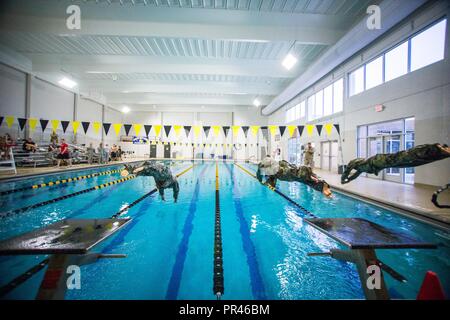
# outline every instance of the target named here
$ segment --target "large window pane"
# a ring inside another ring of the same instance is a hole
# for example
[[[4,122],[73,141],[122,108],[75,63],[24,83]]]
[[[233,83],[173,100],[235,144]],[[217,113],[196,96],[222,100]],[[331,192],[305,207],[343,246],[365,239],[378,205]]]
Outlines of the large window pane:
[[[343,79],[340,79],[333,84],[333,103],[334,107],[333,109],[333,113],[341,112],[343,109],[343,102],[344,92],[343,94],[344,88],[343,83]]]
[[[298,120],[300,117],[300,106],[299,104],[295,106],[295,120]]]
[[[411,72],[433,63],[444,59],[446,26],[447,20],[444,20],[417,35],[411,39]]]
[[[324,116],[331,115],[333,112],[333,86],[331,85],[324,89]]]
[[[315,111],[314,115],[315,119],[319,118],[323,116],[323,90],[322,90],[318,92],[317,92],[315,96],[316,97],[315,106]]]
[[[383,83],[383,57],[381,56],[366,65],[366,90],[370,89]]]
[[[385,54],[385,81],[389,81],[396,78],[400,77],[408,72],[408,42],[406,42],[390,51]]]
[[[300,104],[300,118],[304,118],[306,115],[306,102],[304,101],[303,100]]]
[[[307,105],[308,119],[309,121],[314,120],[315,104],[315,95],[313,95],[308,98]]]
[[[364,91],[364,66],[360,68],[351,73],[349,79],[349,95],[352,96],[360,93]]]

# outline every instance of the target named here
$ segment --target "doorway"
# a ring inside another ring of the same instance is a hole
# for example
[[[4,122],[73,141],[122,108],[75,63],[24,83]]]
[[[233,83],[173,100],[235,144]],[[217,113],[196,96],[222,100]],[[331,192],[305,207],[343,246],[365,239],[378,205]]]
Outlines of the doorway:
[[[150,147],[150,158],[156,158],[157,156],[157,145],[155,144],[151,144]]]
[[[168,158],[167,159],[171,158],[171,145],[168,143],[164,145],[164,158]]]
[[[321,143],[321,159],[320,157],[321,165],[321,169],[333,172],[337,172],[338,170],[338,141],[326,141]]]

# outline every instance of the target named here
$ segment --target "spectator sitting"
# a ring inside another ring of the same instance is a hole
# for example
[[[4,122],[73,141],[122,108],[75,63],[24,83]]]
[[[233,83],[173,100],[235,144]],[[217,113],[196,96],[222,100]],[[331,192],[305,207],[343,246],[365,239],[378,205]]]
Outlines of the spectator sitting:
[[[33,152],[35,153],[37,149],[37,145],[36,144],[31,138],[27,138],[24,142],[22,146],[23,151],[29,152]]]
[[[15,145],[14,141],[8,133],[6,133],[5,136],[0,137],[0,146],[1,158],[5,160],[9,160],[11,158],[10,153],[10,151],[11,147]]]
[[[67,161],[69,166],[73,165],[72,164],[72,160],[70,159],[69,148],[68,144],[65,141],[65,139],[61,139],[61,144],[59,147],[60,150],[58,156],[57,154],[58,163],[57,161],[57,166],[60,167],[61,161],[62,160],[63,160]]]
[[[111,149],[111,159],[112,161],[116,161],[118,157],[118,153],[117,155],[118,151],[117,146],[114,144]]]
[[[121,148],[119,145],[117,153],[118,159],[118,160],[122,161],[122,155],[123,153]]]

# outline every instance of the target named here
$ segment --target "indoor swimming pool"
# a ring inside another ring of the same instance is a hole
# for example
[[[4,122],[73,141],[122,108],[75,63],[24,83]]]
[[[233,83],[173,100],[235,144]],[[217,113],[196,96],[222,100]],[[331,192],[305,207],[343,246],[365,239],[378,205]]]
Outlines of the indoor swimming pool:
[[[166,190],[166,201],[162,201],[157,192],[147,197],[124,212],[119,218],[130,217],[131,221],[116,233],[96,246],[92,251],[108,254],[126,254],[124,259],[103,259],[81,268],[81,288],[67,291],[65,299],[216,299],[213,290],[215,220],[216,168],[220,193],[220,201],[224,288],[222,299],[365,299],[355,266],[326,257],[309,257],[307,253],[328,251],[333,248],[345,248],[338,243],[304,222],[305,212],[256,180],[245,171],[255,172],[255,166],[243,163],[215,162],[174,161],[169,163],[174,174],[183,173],[179,178],[180,190],[178,202],[174,203],[171,190]],[[0,217],[0,241],[66,219],[109,218],[134,201],[155,188],[154,178],[141,176],[115,184],[104,185],[120,179],[119,165],[0,183],[0,211],[5,214]],[[331,200],[304,185],[279,181],[278,189],[317,217],[357,217],[366,219],[437,245],[437,249],[402,249],[376,250],[380,259],[406,277],[407,282],[399,282],[386,273],[385,278],[392,299],[415,299],[427,270],[437,272],[447,294],[450,293],[450,232],[446,231],[336,192]],[[0,256],[0,288],[47,257],[43,256]],[[34,299],[44,274],[45,268],[0,298],[4,299]],[[82,177],[75,181],[66,181],[73,177]],[[13,188],[18,192],[6,193]],[[33,206],[45,201],[45,205]],[[76,196],[64,197],[79,192]],[[91,192],[81,192],[93,188]]]

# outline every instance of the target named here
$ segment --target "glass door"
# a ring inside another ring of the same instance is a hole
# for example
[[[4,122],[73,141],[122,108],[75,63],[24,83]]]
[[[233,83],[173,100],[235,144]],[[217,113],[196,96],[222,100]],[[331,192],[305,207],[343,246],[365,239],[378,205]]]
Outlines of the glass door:
[[[372,137],[368,138],[368,158],[377,155],[375,154],[379,154],[383,153],[383,138],[381,137]],[[373,178],[379,179],[383,179],[383,174],[379,172],[378,176],[377,176],[373,174],[369,174],[366,176]]]
[[[396,153],[402,150],[403,142],[403,135],[400,134],[396,135],[383,136],[384,152],[386,154],[391,154]],[[389,168],[384,170],[385,179],[389,181],[398,182],[403,182],[403,174],[404,170],[399,168]]]

